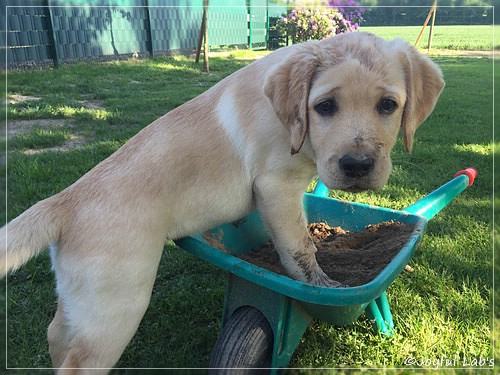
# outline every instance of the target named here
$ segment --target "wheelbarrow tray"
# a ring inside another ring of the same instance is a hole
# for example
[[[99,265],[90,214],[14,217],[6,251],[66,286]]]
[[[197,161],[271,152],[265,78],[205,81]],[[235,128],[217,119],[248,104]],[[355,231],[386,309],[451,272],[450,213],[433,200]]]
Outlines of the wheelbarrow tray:
[[[237,257],[237,255],[248,252],[269,241],[270,236],[257,210],[235,222],[224,224],[204,233],[181,239],[176,241],[177,245],[198,257],[253,283],[299,301],[303,307],[312,317],[330,322],[336,325],[343,325],[352,323],[363,313],[370,302],[380,297],[409,262],[424,233],[427,223],[426,218],[412,213],[363,204],[343,201],[306,193],[303,199],[308,223],[324,222],[333,227],[339,226],[352,232],[362,230],[367,226],[382,222],[395,221],[413,225],[414,228],[406,243],[387,266],[370,282],[359,286],[343,288],[333,288],[316,286],[291,279],[247,262]]]

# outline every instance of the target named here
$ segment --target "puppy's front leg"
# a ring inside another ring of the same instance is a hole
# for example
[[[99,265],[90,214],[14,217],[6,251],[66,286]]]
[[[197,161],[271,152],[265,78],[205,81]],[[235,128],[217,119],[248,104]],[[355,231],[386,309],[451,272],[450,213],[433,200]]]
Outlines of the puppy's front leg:
[[[272,178],[261,178],[254,186],[254,193],[257,206],[270,232],[275,247],[279,253],[281,262],[289,276],[300,281],[322,286],[337,287],[345,287],[344,285],[331,279],[322,271],[317,262],[315,255],[317,250],[307,230],[307,224],[304,213],[302,201],[304,189],[302,183],[295,185],[289,181],[284,182],[279,179]]]

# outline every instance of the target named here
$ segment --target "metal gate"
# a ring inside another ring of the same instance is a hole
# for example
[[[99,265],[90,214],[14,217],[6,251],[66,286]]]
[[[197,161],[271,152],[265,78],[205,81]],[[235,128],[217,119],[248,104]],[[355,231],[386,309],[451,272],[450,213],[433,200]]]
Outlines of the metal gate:
[[[4,0],[7,6],[0,8],[0,38],[6,48],[0,49],[0,71],[4,62],[9,66],[37,63],[67,61],[105,56],[126,56],[134,53],[156,55],[171,51],[191,50],[196,48],[203,9],[201,0],[93,0],[90,5],[86,0]],[[269,35],[268,30],[269,24],[268,17],[276,17],[286,12],[286,6],[272,6],[278,0],[210,0],[208,20],[209,35],[208,39],[211,46],[222,46],[243,45],[251,49],[264,49],[268,47]]]

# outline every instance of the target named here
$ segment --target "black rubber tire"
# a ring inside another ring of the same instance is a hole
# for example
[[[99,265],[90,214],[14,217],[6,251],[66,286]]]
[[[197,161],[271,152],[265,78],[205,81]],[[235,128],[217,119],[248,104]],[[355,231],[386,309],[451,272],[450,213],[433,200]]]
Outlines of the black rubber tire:
[[[214,347],[211,358],[209,374],[221,374],[230,373],[234,375],[235,371],[225,370],[223,369],[238,368],[237,374],[255,374],[262,371],[251,370],[251,368],[269,368],[271,364],[273,348],[274,337],[272,329],[265,316],[257,309],[249,306],[245,306],[238,309],[229,320],[222,330]]]

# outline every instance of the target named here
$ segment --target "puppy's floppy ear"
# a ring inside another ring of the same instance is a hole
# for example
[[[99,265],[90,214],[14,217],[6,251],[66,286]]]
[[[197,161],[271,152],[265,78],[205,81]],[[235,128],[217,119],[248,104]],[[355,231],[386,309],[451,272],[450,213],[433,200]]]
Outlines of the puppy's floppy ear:
[[[318,60],[311,49],[304,49],[290,58],[273,70],[267,79],[264,84],[264,92],[270,101],[275,112],[282,123],[289,130],[291,139],[291,155],[295,154],[299,152],[305,139],[309,127],[308,110],[308,99],[312,81],[314,75],[318,64]]]
[[[399,50],[398,54],[404,70],[406,83],[406,93],[407,97],[403,113],[402,122],[403,142],[407,153],[412,151],[414,133],[420,124],[430,115],[445,84],[442,77],[442,73],[439,67],[427,57],[417,51],[414,47],[407,43],[400,40],[393,41]]]

